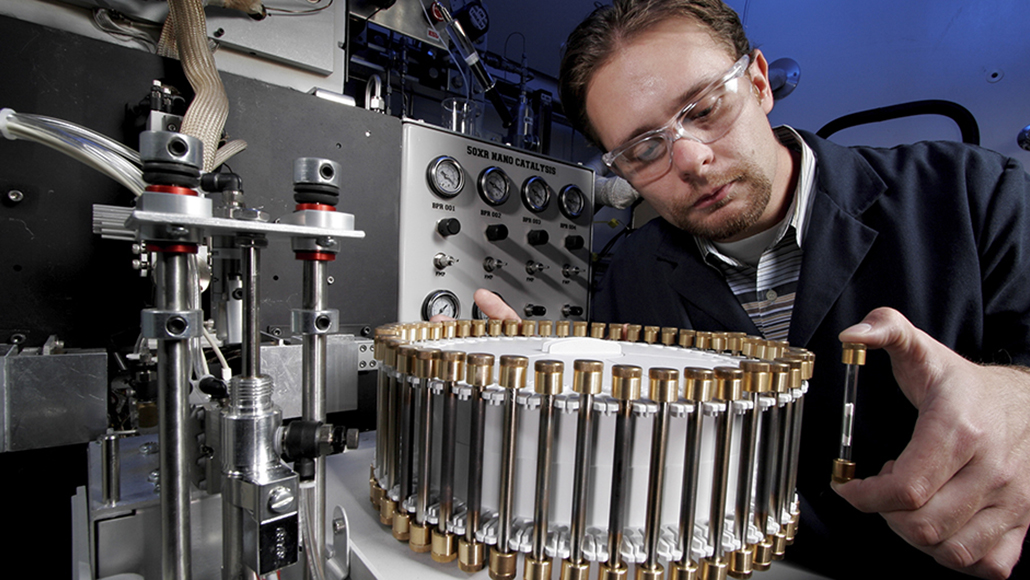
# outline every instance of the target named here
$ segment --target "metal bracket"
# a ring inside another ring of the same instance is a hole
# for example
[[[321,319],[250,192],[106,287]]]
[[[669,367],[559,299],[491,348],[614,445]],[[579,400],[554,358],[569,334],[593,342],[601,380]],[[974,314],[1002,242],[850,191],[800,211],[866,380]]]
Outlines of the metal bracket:
[[[296,334],[311,335],[320,335],[335,334],[339,332],[339,312],[337,309],[315,310],[310,310],[292,309],[291,332]]]
[[[202,336],[202,311],[198,310],[178,311],[174,310],[170,311],[153,309],[144,309],[141,313],[141,330],[144,338],[163,340],[185,340]]]

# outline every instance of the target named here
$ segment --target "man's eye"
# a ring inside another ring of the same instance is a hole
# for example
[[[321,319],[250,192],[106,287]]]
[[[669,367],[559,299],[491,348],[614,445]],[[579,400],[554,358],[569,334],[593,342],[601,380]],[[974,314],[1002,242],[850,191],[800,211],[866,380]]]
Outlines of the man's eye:
[[[660,158],[664,153],[664,140],[660,138],[656,138],[646,140],[636,145],[626,152],[630,159],[637,162],[650,162]]]
[[[710,121],[713,117],[717,115],[720,110],[721,99],[707,99],[703,102],[696,105],[687,115],[687,119],[692,122],[699,122]]]

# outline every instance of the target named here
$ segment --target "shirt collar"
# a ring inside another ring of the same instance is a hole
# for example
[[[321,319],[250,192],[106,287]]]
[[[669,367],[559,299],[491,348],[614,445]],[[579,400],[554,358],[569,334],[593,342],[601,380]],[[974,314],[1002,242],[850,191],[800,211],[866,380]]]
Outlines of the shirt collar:
[[[765,249],[775,246],[787,232],[793,232],[798,247],[802,247],[803,238],[807,228],[812,198],[811,194],[814,184],[816,158],[814,152],[793,128],[784,125],[774,128],[774,134],[783,145],[800,153],[801,163],[798,180],[787,216],[773,228],[777,232],[772,237],[768,236],[767,232],[761,232],[752,237],[735,243],[745,244],[756,237],[762,236],[770,239]],[[721,244],[725,250],[721,250],[710,240],[694,236],[696,242],[704,260],[708,262],[709,256],[734,266],[745,266],[741,261],[724,251],[728,250],[732,254],[732,245]]]

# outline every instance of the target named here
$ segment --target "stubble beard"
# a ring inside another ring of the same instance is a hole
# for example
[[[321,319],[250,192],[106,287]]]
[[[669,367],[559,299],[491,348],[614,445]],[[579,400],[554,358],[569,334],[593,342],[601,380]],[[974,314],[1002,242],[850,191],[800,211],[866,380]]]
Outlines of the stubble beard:
[[[717,183],[734,182],[737,190],[732,197],[727,197],[717,203],[702,210],[694,210],[690,207],[678,206],[673,208],[673,214],[669,220],[675,226],[695,236],[714,241],[720,241],[730,239],[751,227],[760,219],[771,199],[772,182],[753,165],[749,164],[735,179],[719,180],[708,180]],[[717,221],[704,220],[736,200],[742,200],[746,203],[742,209]]]

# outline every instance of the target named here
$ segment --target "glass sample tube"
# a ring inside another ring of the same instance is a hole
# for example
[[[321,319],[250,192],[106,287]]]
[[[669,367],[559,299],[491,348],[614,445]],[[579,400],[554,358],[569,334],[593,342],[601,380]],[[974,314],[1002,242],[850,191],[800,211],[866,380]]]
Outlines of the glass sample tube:
[[[550,578],[551,563],[545,552],[547,538],[550,501],[550,473],[553,448],[554,418],[554,396],[562,392],[564,363],[556,360],[539,360],[535,362],[534,390],[541,398],[540,405],[534,510],[534,518],[531,546],[531,552],[525,557],[524,578],[528,580]]]
[[[616,420],[608,532],[608,560],[599,568],[599,580],[614,580],[626,578],[628,568],[621,558],[620,549],[622,542],[629,487],[628,478],[631,449],[631,440],[630,433],[632,418],[632,401],[640,397],[642,372],[641,367],[629,365],[613,365],[612,370],[612,397],[618,401],[619,408]]]
[[[832,474],[833,482],[844,483],[853,479],[855,475],[855,464],[852,459],[852,451],[854,418],[857,399],[858,377],[859,367],[865,364],[866,352],[866,345],[858,343],[843,343],[842,362],[847,366],[846,373],[841,430],[841,439],[839,457],[834,461]]]
[[[695,580],[699,572],[698,563],[694,561],[691,555],[698,490],[698,478],[702,452],[701,447],[703,420],[703,405],[711,399],[714,393],[715,381],[714,373],[709,369],[686,367],[683,372],[684,376],[684,397],[694,403],[694,411],[687,417],[687,427],[679,526],[678,547],[682,554],[680,560],[671,564],[670,577],[674,580]]]
[[[561,580],[586,580],[589,570],[589,562],[584,559],[583,544],[586,528],[587,495],[591,453],[594,396],[601,392],[604,363],[594,360],[574,360],[573,389],[579,396],[573,489],[572,514],[570,529],[570,556],[562,562]],[[603,335],[603,326],[600,330]]]
[[[637,580],[657,580],[664,577],[664,567],[659,563],[658,546],[660,531],[665,464],[668,441],[668,426],[670,414],[670,404],[676,401],[679,395],[679,371],[675,369],[661,368],[651,368],[649,372],[650,382],[650,393],[649,398],[659,405],[652,432],[644,534],[644,562],[637,567],[635,576]]]
[[[439,354],[439,365],[435,370],[435,377],[444,382],[441,394],[443,405],[441,442],[439,514],[437,527],[432,534],[432,560],[442,563],[451,562],[457,558],[457,546],[456,537],[446,528],[453,514],[454,492],[455,438],[457,429],[455,390],[458,381],[465,377],[466,354],[460,351],[444,351]]]
[[[485,404],[482,398],[482,389],[493,383],[493,365],[495,359],[493,355],[481,353],[470,353],[467,357],[466,369],[467,373],[466,381],[471,387],[470,406],[469,468],[468,475],[466,534],[459,540],[458,549],[459,569],[470,574],[484,568],[484,546],[476,537],[480,526],[482,494]]]
[[[505,391],[500,484],[498,512],[497,544],[490,550],[489,563],[489,575],[494,580],[512,580],[516,573],[516,553],[509,548],[512,524],[513,495],[514,475],[518,420],[517,391],[526,387],[526,373],[528,366],[528,359],[522,356],[504,355],[500,357],[500,385]]]

